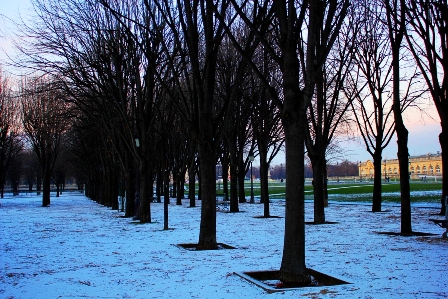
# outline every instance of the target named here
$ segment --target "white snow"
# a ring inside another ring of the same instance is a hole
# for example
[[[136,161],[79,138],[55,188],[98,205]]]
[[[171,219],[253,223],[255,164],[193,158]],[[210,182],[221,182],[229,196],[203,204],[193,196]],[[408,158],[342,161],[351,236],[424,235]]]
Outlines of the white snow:
[[[439,206],[413,207],[413,231],[437,234],[429,237],[406,237],[375,234],[380,231],[400,232],[400,208],[395,205],[385,206],[387,212],[371,213],[369,205],[343,204],[332,202],[326,210],[327,221],[334,221],[338,224],[306,225],[306,255],[307,267],[351,283],[346,285],[305,288],[269,294],[259,287],[237,276],[234,272],[269,270],[279,270],[283,247],[284,218],[253,218],[263,214],[263,206],[259,204],[240,204],[241,213],[217,213],[217,241],[238,248],[233,250],[199,251],[188,251],[174,245],[182,243],[198,243],[200,208],[189,208],[187,199],[182,206],[176,206],[173,198],[169,210],[169,230],[163,231],[163,204],[151,203],[153,224],[137,224],[132,219],[120,217],[124,214],[102,206],[88,199],[78,192],[66,192],[60,198],[52,197],[50,207],[41,208],[41,197],[34,194],[13,197],[7,194],[0,202],[0,252],[0,298],[242,298],[448,298],[447,278],[448,266],[447,258],[448,242],[440,237],[444,230],[430,222],[431,214],[439,212]],[[271,215],[284,216],[283,201],[274,201],[271,205]],[[313,221],[312,203],[306,203],[306,221]]]

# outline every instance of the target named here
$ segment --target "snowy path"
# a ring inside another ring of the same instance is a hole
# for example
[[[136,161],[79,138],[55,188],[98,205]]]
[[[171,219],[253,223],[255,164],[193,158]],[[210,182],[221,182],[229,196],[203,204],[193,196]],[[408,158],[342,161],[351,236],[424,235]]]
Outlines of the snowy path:
[[[66,193],[60,198],[53,198],[50,208],[40,208],[40,198],[35,196],[8,197],[1,200],[0,213],[0,298],[257,298],[448,298],[447,276],[448,262],[446,256],[448,242],[440,238],[443,229],[427,221],[437,209],[413,208],[413,230],[438,234],[430,237],[393,237],[373,233],[379,231],[400,231],[399,207],[387,207],[388,212],[372,214],[368,206],[331,204],[326,210],[327,220],[338,224],[307,225],[307,267],[352,283],[347,285],[312,288],[269,294],[232,273],[236,272],[278,269],[281,263],[284,218],[261,219],[252,217],[262,215],[263,207],[258,204],[240,204],[241,214],[217,213],[218,241],[233,246],[238,249],[196,252],[180,249],[175,244],[197,242],[199,227],[200,208],[187,208],[188,200],[181,206],[170,205],[170,230],[163,231],[163,205],[155,203],[151,206],[154,223],[142,225],[121,217],[122,213],[98,205],[78,193]],[[279,201],[271,204],[271,215],[284,216],[284,208]],[[306,221],[312,221],[312,204],[306,204]]]

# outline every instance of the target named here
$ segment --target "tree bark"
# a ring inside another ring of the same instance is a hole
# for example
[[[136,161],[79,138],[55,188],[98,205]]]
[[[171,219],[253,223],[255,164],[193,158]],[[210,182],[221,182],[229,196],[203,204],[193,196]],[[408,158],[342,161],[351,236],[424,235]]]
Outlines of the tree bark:
[[[298,100],[296,97],[300,92],[287,92],[298,88],[296,82],[293,80],[285,78],[289,74],[285,73],[284,77],[285,85],[291,85],[284,88],[285,92],[285,106],[282,119],[285,130],[286,168],[286,195],[285,218],[285,231],[283,253],[280,270],[279,279],[285,284],[309,285],[311,279],[305,264],[305,234],[304,211],[304,154],[305,111],[303,110],[297,113],[300,104],[299,101],[303,101],[303,94]]]
[[[201,200],[201,216],[199,238],[198,244],[196,248],[198,250],[212,250],[217,249],[216,230],[216,181],[215,152],[211,146],[212,138],[205,138],[199,142],[200,167],[201,179],[200,177],[201,194],[200,192]],[[202,125],[211,127],[211,116],[210,121]]]
[[[382,171],[381,172],[382,166],[382,160],[381,151],[379,154],[375,154],[373,159],[374,169],[374,180],[372,204],[372,212],[381,212],[382,208]]]
[[[439,141],[441,146],[442,156],[442,180],[443,182],[442,189],[441,208],[440,215],[445,215],[446,213],[446,200],[445,200],[448,195],[448,175],[446,171],[448,171],[448,138],[447,134],[448,128],[443,126],[442,127],[442,131],[439,135]],[[448,102],[448,99],[447,101],[444,102]]]
[[[237,172],[238,178],[238,198],[239,203],[243,203],[247,202],[246,198],[245,187],[245,177],[246,173],[245,168],[246,170],[245,164],[242,158],[242,156],[238,164],[238,174]]]
[[[46,207],[50,205],[50,194],[51,176],[51,172],[48,165],[43,165],[44,172],[43,175],[43,183],[42,206],[45,207]]]
[[[261,197],[260,202],[263,203],[263,209],[264,211],[263,216],[266,217],[270,217],[270,209],[268,183],[269,178],[268,177],[269,164],[267,162],[267,153],[265,147],[261,148],[261,146],[259,146],[260,169],[260,177]]]
[[[151,209],[150,202],[152,201],[153,193],[153,179],[151,174],[152,172],[147,164],[146,159],[142,159],[139,164],[139,181],[140,189],[139,187],[140,193],[140,209],[139,213],[140,217],[140,223],[151,223]]]
[[[400,53],[401,43],[404,36],[405,26],[405,13],[406,5],[404,0],[401,0],[391,5],[390,1],[385,2],[386,6],[388,27],[389,31],[389,36],[392,52],[393,84],[393,108],[395,123],[395,128],[397,137],[398,151],[397,155],[399,162],[401,201],[401,235],[407,235],[412,234],[410,197],[409,172],[409,155],[407,143],[408,143],[408,131],[405,126],[403,120],[401,108],[400,83]]]
[[[322,158],[317,157],[312,163],[313,171],[313,179],[314,201],[314,224],[321,224],[325,223],[325,218],[324,187],[324,178],[323,176],[325,168],[324,162]]]
[[[170,201],[169,190],[170,174],[167,168],[164,172],[164,202],[163,200],[164,205],[163,216],[164,214],[163,220],[164,218],[164,230],[168,230],[169,228],[169,209],[168,211]]]
[[[188,191],[190,203],[190,207],[196,207],[195,188],[195,170],[194,163],[191,163],[188,174],[189,174],[189,189]]]
[[[230,168],[230,212],[239,212],[238,201],[238,179],[239,181],[238,175],[237,164],[235,163],[231,163]]]

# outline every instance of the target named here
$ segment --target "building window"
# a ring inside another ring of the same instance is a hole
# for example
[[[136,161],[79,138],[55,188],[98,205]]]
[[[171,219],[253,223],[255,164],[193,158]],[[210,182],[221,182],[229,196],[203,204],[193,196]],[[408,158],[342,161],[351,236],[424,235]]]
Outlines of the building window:
[[[397,168],[394,168],[394,174],[397,175],[398,173]]]
[[[432,165],[430,166],[429,167],[429,172],[432,176],[434,174],[434,170]]]
[[[420,166],[417,166],[417,174],[420,174]]]
[[[425,166],[423,166],[423,174],[427,174],[427,167]]]
[[[410,170],[411,174],[415,173],[414,172],[414,167],[411,167]]]
[[[436,168],[436,173],[439,174],[441,173],[441,170],[439,165],[437,165]]]

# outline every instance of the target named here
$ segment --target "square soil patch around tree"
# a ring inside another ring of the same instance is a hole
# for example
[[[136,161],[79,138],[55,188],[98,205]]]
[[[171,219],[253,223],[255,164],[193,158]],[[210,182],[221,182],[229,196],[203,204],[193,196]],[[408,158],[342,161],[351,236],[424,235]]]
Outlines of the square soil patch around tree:
[[[439,234],[430,233],[420,232],[413,232],[409,234],[401,234],[401,232],[376,232],[374,233],[382,235],[397,236],[417,236],[421,237],[428,236],[435,236]]]
[[[332,224],[338,224],[338,222],[325,221],[324,223],[317,223],[312,221],[310,222],[305,222],[305,224],[310,225],[317,225]]]
[[[350,283],[342,280],[308,268],[307,270],[312,277],[312,281],[310,285],[306,286],[296,286],[292,285],[284,286],[279,279],[279,272],[281,271],[275,270],[262,271],[246,272],[235,272],[235,274],[252,283],[260,287],[269,293],[286,291],[287,290],[295,290],[304,288],[309,287],[319,287],[341,285]]]
[[[197,249],[197,244],[195,243],[185,243],[183,244],[177,244],[176,246],[183,249],[190,251],[196,251]],[[238,248],[222,243],[217,243],[218,247],[216,250],[231,249],[236,249]],[[201,249],[200,251],[202,251]]]

